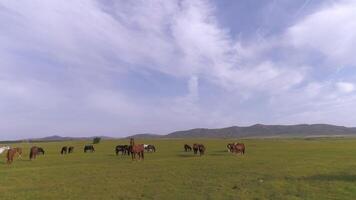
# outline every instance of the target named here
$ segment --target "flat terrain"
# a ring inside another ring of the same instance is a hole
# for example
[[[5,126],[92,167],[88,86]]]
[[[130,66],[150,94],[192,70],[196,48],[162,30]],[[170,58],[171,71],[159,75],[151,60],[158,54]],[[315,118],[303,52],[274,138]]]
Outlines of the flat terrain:
[[[16,159],[12,165],[5,164],[5,154],[0,155],[0,199],[22,200],[29,199],[71,199],[75,200],[100,199],[195,199],[244,199],[356,199],[356,139],[342,139],[332,138],[330,139],[251,139],[242,141],[246,144],[246,154],[242,156],[236,156],[226,151],[226,144],[235,140],[196,139],[192,140],[137,140],[136,143],[152,143],[159,149],[156,153],[145,153],[145,160],[135,162],[126,156],[115,156],[114,147],[118,144],[127,144],[129,140],[104,141],[96,145],[96,152],[84,154],[82,150],[84,144],[89,143],[84,141],[57,142],[30,144],[12,144],[13,147],[18,146],[25,148],[22,160]],[[194,142],[204,143],[207,148],[207,154],[201,157],[182,151],[185,143],[191,144]],[[28,161],[28,149],[33,145],[44,147],[46,154],[33,161]],[[72,145],[76,148],[74,154],[62,156],[59,153],[63,145]]]

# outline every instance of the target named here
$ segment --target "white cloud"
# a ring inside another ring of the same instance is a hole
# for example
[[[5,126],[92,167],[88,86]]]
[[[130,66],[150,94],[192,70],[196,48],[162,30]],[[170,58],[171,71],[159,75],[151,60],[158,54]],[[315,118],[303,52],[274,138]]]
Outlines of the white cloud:
[[[336,67],[344,65],[356,65],[356,60],[354,54],[356,47],[354,44],[356,43],[356,21],[354,20],[356,17],[356,1],[343,0],[345,1],[338,1],[331,4],[327,4],[315,12],[306,17],[292,27],[290,27],[287,33],[287,40],[291,42],[296,47],[310,53],[309,49],[317,51],[321,53],[325,56],[327,61],[332,61]]]
[[[355,87],[353,83],[345,82],[337,82],[336,85],[339,91],[345,93],[349,93],[354,91],[355,89]]]

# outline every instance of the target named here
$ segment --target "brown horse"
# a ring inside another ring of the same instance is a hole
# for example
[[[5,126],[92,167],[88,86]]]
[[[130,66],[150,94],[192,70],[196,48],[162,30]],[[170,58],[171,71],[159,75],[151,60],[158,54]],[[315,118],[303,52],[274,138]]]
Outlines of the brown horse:
[[[132,137],[130,140],[131,150],[132,160],[136,159],[136,154],[140,157],[138,158],[144,160],[144,145],[142,144],[135,145],[134,139]]]
[[[205,151],[206,150],[204,145],[203,144],[199,144],[198,148],[200,156],[203,155],[204,155]]]
[[[199,150],[199,144],[194,143],[193,146],[194,155],[195,153],[196,155]]]
[[[30,160],[35,159],[36,159],[36,155],[37,156],[39,152],[39,148],[35,146],[33,146],[30,150],[30,156],[29,154]]]
[[[245,152],[245,145],[242,143],[236,143],[234,144],[233,144],[231,152],[235,153],[238,154],[236,153],[241,153],[242,156]]]
[[[16,154],[17,153],[21,153],[19,152],[18,151],[19,148],[12,148],[8,150],[7,153],[7,164],[11,164],[12,163],[14,158]]]

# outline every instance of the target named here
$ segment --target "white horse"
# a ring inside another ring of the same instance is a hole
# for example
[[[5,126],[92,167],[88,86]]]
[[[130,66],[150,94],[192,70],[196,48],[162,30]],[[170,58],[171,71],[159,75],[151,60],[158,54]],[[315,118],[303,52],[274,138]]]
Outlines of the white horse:
[[[5,147],[0,147],[0,154],[1,154],[5,151],[10,149],[10,147],[8,146],[3,146]]]

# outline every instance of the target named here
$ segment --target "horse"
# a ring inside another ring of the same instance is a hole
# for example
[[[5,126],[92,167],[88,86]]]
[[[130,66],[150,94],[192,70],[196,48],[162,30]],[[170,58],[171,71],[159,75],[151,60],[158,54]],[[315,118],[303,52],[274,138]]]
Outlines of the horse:
[[[145,147],[144,147],[147,152],[156,152],[156,149],[154,145],[149,144]]]
[[[95,152],[94,146],[92,145],[85,145],[84,149],[84,153],[87,153],[87,151],[94,152]]]
[[[232,152],[238,154],[236,153],[241,153],[242,156],[245,152],[245,145],[242,143],[237,143],[233,145]]]
[[[204,145],[203,144],[199,144],[198,148],[200,156],[203,155],[204,155],[205,151],[206,150]]]
[[[5,147],[0,147],[0,154],[1,154],[7,150],[11,149],[10,148],[9,146],[3,146]]]
[[[62,147],[61,152],[62,156],[64,154],[67,154],[68,150],[68,148],[69,147],[65,146],[63,147]]]
[[[143,160],[144,158],[144,145],[142,144],[135,145],[134,139],[132,137],[130,140],[131,150],[132,160],[136,159],[136,153],[139,157],[139,159]]]
[[[192,149],[192,147],[187,144],[185,144],[184,147],[185,152],[191,151]]]
[[[30,156],[29,154],[30,160],[35,159],[36,159],[36,155],[37,156],[39,152],[39,148],[35,146],[33,146],[30,150]]]
[[[115,148],[116,155],[120,154],[119,153],[120,151],[122,156],[123,155],[127,153],[128,151],[128,145],[117,145]]]
[[[45,153],[44,149],[40,147],[38,147],[38,154],[40,154],[44,155]]]
[[[14,158],[17,152],[18,153],[19,153],[20,156],[22,153],[22,149],[20,148],[10,148],[7,152],[7,164],[11,164],[12,163]]]
[[[194,155],[195,153],[196,155],[199,150],[199,144],[194,143],[193,146]]]
[[[68,154],[75,152],[74,151],[74,147],[72,146],[71,145],[68,149]]]

